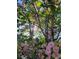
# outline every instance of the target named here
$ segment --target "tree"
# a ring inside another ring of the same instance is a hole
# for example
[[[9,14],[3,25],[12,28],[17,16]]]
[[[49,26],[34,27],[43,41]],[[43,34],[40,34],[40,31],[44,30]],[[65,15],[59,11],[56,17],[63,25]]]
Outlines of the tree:
[[[34,28],[33,26],[37,26],[38,28],[38,32],[42,34],[40,35],[43,35],[43,38],[44,40],[41,41],[44,41],[45,40],[45,42],[48,43],[52,41],[54,42],[55,41],[59,42],[59,41],[61,38],[60,33],[61,35],[61,1],[59,0],[18,0],[17,8],[18,6],[17,11],[17,25],[18,31],[17,29],[18,35],[17,33],[18,38],[17,38],[19,42],[20,40],[24,42],[25,40],[30,41],[30,40],[33,41],[34,40],[33,36],[34,38],[34,31],[35,33]],[[25,32],[29,34],[24,35]],[[40,37],[39,39],[41,39]]]

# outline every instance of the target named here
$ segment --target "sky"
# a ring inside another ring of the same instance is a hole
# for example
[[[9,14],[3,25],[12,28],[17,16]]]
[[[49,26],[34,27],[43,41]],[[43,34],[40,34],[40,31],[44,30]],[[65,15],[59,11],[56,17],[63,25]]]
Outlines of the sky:
[[[22,0],[18,0],[17,3],[21,5],[22,5]]]

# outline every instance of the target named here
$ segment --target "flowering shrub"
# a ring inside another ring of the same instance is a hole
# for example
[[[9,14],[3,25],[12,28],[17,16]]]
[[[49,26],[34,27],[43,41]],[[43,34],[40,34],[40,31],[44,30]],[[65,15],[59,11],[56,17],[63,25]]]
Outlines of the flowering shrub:
[[[60,54],[61,55],[60,51],[61,53],[61,4],[60,0],[17,0],[17,59],[57,59],[61,58]]]

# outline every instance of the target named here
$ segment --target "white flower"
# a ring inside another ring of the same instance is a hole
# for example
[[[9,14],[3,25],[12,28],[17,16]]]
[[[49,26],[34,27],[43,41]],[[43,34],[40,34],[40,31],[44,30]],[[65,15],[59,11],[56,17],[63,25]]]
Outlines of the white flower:
[[[23,35],[29,36],[30,35],[29,32],[24,32]]]
[[[43,6],[42,8],[41,6],[40,11],[43,12],[44,10]]]

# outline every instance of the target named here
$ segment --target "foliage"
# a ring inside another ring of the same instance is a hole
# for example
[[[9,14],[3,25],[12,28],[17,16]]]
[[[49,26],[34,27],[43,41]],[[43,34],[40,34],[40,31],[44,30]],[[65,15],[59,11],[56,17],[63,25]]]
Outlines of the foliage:
[[[44,48],[46,48],[50,42],[54,42],[52,43],[56,45],[55,46],[54,45],[52,50],[51,49],[49,49],[51,52],[52,53],[50,56],[49,56],[50,58],[49,59],[51,58],[58,58],[58,56],[56,57],[55,54],[56,53],[59,55],[60,54],[54,50],[56,49],[54,48],[56,48],[60,49],[61,47],[60,48],[61,44],[60,42],[61,40],[61,34],[60,36],[61,32],[61,1],[59,0],[18,0],[17,3],[17,47],[18,45],[17,50],[18,59],[22,58],[24,55],[24,59],[26,55],[28,59],[37,59],[37,55],[39,59],[41,55],[42,56],[41,59],[47,58],[49,58],[44,56],[46,55],[45,52],[46,49]],[[32,52],[29,52],[23,50],[22,49],[22,48],[26,48],[24,49],[26,50],[27,47],[29,49],[27,50]],[[55,52],[55,53],[54,53],[53,53],[52,52],[53,51]],[[43,51],[41,52],[40,52],[38,51]],[[43,54],[42,52],[43,52],[44,52]],[[51,56],[53,55],[53,57]],[[21,45],[22,43],[22,46]],[[28,53],[28,56],[27,54]]]

